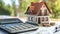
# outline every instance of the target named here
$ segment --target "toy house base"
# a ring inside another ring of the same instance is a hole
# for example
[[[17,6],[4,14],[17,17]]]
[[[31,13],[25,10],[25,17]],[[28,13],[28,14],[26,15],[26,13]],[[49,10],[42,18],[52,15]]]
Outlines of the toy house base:
[[[50,27],[49,23],[42,23],[37,25],[40,25],[38,26],[46,27]]]
[[[37,24],[40,26],[47,27],[54,26],[56,24],[53,22],[49,23],[45,23]]]

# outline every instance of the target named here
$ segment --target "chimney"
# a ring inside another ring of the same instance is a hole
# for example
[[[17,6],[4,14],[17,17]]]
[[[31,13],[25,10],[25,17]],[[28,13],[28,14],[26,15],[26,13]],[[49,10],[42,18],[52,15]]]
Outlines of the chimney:
[[[31,6],[35,5],[34,4],[34,2],[31,2]]]

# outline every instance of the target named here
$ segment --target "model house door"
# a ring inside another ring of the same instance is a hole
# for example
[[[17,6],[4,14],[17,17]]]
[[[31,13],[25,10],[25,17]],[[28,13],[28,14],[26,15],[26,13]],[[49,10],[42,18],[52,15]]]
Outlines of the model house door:
[[[41,24],[41,21],[39,17],[38,20],[38,24]]]

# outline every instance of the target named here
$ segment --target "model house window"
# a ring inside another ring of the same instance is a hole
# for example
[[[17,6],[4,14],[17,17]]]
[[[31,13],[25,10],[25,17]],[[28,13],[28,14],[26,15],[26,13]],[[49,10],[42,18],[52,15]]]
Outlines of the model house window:
[[[41,17],[42,13],[42,10],[40,10],[39,14]]]
[[[34,18],[32,17],[28,17],[28,21],[34,21]]]
[[[33,22],[38,22],[35,20],[37,20],[34,16],[33,18]]]
[[[42,18],[42,22],[45,20],[43,16]]]
[[[31,21],[33,21],[33,17],[31,17]]]
[[[46,21],[48,21],[48,17],[46,17]]]
[[[47,15],[47,9],[44,10],[44,15]]]

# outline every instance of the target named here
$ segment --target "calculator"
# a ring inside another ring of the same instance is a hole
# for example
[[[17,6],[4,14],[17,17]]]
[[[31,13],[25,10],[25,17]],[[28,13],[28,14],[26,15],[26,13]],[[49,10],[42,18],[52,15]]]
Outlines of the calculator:
[[[5,19],[0,19],[0,28],[10,33],[19,33],[31,31],[38,29],[38,26],[36,25],[34,25],[30,23],[23,23],[20,19],[16,18],[9,18]]]

